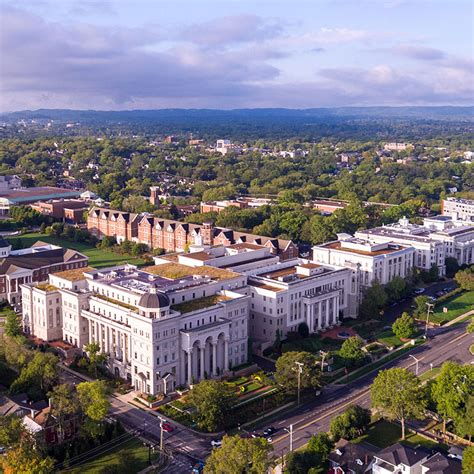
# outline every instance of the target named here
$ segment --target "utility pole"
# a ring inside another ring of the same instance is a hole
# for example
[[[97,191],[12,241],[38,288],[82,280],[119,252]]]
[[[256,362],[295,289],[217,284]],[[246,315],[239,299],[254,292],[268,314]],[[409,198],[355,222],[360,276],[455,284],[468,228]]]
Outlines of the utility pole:
[[[160,418],[160,453],[164,452],[163,451],[163,444],[164,440],[163,439],[163,420],[164,419]]]
[[[433,311],[434,303],[430,303],[428,302],[426,303],[427,307],[427,315],[425,329],[425,338],[427,338],[428,326],[429,322],[429,318],[430,312],[432,313]]]
[[[293,424],[290,424],[290,452],[294,451],[293,450]]]
[[[301,376],[304,364],[296,361],[295,363],[297,367],[298,374],[298,390],[297,403],[299,406],[300,402],[300,394]]]

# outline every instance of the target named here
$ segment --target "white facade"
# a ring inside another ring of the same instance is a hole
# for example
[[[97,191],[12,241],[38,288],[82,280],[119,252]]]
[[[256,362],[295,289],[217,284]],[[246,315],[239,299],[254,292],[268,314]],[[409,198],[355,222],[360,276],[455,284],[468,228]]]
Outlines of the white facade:
[[[455,220],[463,221],[467,223],[474,223],[474,200],[464,199],[451,197],[446,199],[442,203],[442,214],[447,216],[451,216]]]
[[[410,276],[414,265],[415,248],[392,243],[374,243],[362,238],[355,238],[343,233],[338,240],[313,247],[313,261],[320,264],[351,268],[361,291],[372,284],[375,279],[382,284],[386,284],[396,277],[406,278]]]
[[[179,386],[189,385],[206,377],[213,377],[226,372],[232,367],[246,363],[248,356],[248,297],[244,293],[246,277],[232,272],[205,267],[199,272],[190,267],[170,263],[151,267],[146,272],[129,265],[85,272],[81,279],[76,272],[64,272],[50,276],[49,287],[39,288],[31,283],[22,285],[24,326],[27,331],[45,340],[62,339],[80,348],[90,342],[97,342],[108,357],[108,367],[115,375],[129,379],[136,389],[147,394],[167,393]],[[58,313],[58,319],[48,320],[51,307],[53,317]]]

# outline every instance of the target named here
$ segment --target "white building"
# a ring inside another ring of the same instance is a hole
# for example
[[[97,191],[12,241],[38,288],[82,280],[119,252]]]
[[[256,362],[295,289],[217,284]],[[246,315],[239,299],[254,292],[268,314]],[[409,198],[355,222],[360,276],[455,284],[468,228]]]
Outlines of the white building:
[[[453,220],[464,221],[465,223],[474,224],[474,200],[457,198],[452,197],[448,197],[442,201],[442,215],[453,217]]]
[[[108,357],[108,367],[116,375],[130,380],[135,389],[148,394],[167,393],[178,387],[227,372],[230,368],[247,362],[248,316],[248,296],[244,295],[246,277],[231,271],[204,266],[196,268],[170,262],[140,270],[130,264],[100,270],[63,272],[50,276],[49,285],[23,284],[23,322],[26,332],[47,340],[62,339],[79,348],[89,342],[97,342]]]
[[[320,264],[351,268],[360,290],[370,286],[375,279],[382,284],[386,284],[396,277],[406,278],[411,274],[414,264],[415,249],[410,246],[404,246],[392,242],[382,243],[375,243],[363,238],[356,238],[346,234],[339,234],[339,240],[327,243],[313,247],[313,261]]]
[[[318,332],[339,325],[342,317],[357,317],[359,289],[350,269],[320,265],[298,258],[281,262],[278,256],[271,254],[270,249],[260,245],[242,243],[225,247],[221,246],[196,249],[200,251],[176,256],[177,262],[198,268],[203,265],[223,268],[246,275],[250,298],[250,308],[249,331],[255,351],[260,352],[274,342],[277,329],[283,340],[289,331],[297,331],[299,324],[306,323],[311,333]],[[155,257],[156,264],[170,257]]]
[[[412,145],[408,143],[404,143],[393,142],[384,144],[384,150],[389,151],[403,151],[410,147],[412,147]]]
[[[414,266],[427,271],[434,265],[438,267],[440,277],[445,275],[445,261],[447,257],[455,258],[459,265],[470,264],[474,263],[474,226],[461,226],[449,216],[435,216],[424,219],[423,225],[410,224],[407,218],[400,219],[398,223],[388,225],[381,227],[359,231],[354,235],[377,243],[390,242],[395,242],[402,245],[411,246],[415,249],[415,257]]]
[[[430,456],[430,452],[426,451],[422,447],[415,449],[397,443],[388,447],[377,453],[374,457],[374,463],[372,466],[372,474],[393,474],[397,473],[412,474],[422,474],[422,472],[427,472],[422,469],[423,463],[427,461]]]

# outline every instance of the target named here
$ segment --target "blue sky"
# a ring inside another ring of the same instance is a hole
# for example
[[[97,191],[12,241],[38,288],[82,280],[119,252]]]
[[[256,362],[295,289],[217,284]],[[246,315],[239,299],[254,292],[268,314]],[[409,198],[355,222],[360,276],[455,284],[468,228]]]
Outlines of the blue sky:
[[[238,108],[243,107],[305,107],[396,105],[470,105],[474,104],[473,55],[473,2],[469,0],[260,0],[249,1],[162,0],[0,0],[1,17],[0,22],[0,107],[1,111],[43,108],[105,109],[109,110],[174,107]]]

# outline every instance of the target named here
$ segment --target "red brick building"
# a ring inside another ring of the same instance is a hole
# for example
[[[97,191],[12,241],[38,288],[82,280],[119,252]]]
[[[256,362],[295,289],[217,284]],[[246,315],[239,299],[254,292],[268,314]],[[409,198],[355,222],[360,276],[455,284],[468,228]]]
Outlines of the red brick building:
[[[215,227],[210,223],[204,223],[200,225],[159,218],[149,215],[140,215],[101,208],[94,208],[89,213],[87,223],[88,231],[99,238],[106,236],[113,236],[120,242],[126,239],[144,243],[151,248],[161,248],[168,252],[184,251],[188,245],[229,245],[246,242],[265,246],[270,248],[273,254],[279,255],[282,260],[292,259],[298,257],[298,248],[292,241],[281,239],[255,235],[248,233],[239,232],[224,228]]]
[[[79,200],[64,200],[39,201],[30,205],[30,207],[44,215],[53,217],[57,219],[61,219],[66,222],[72,224],[77,224],[84,221],[84,212],[88,210],[89,205],[83,201]]]

